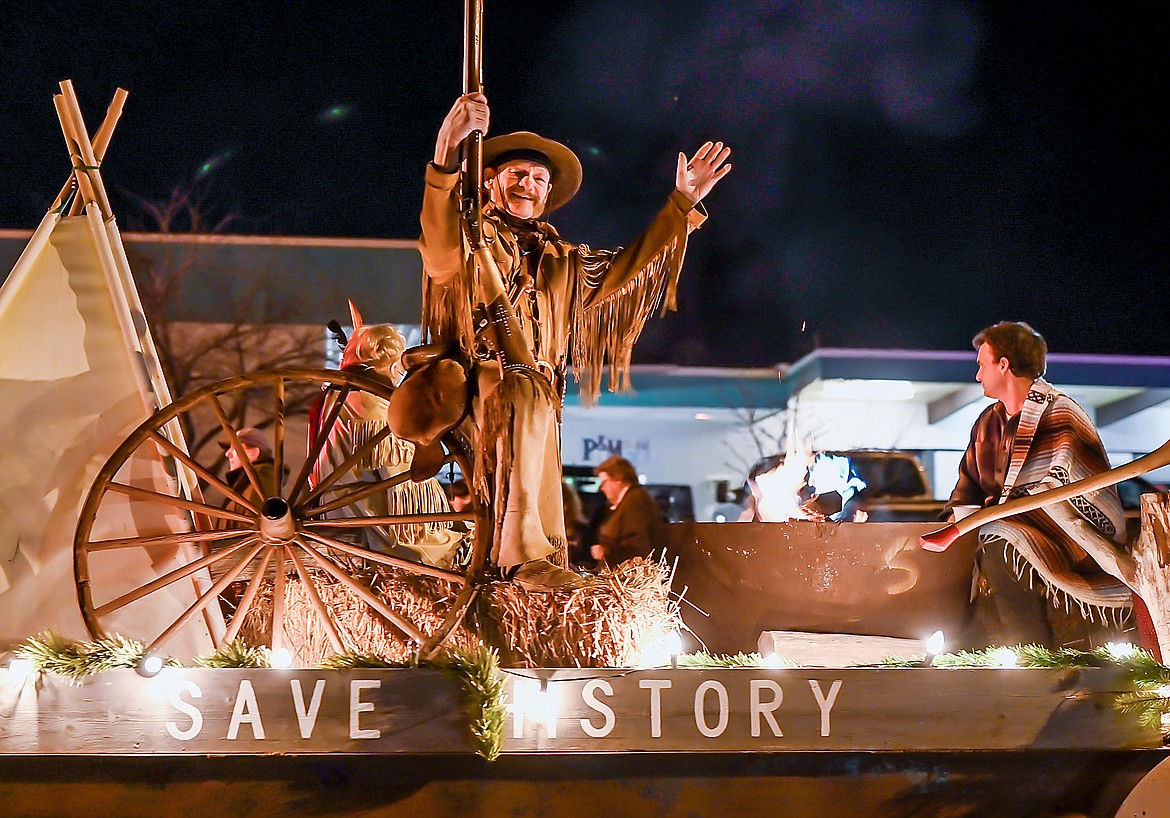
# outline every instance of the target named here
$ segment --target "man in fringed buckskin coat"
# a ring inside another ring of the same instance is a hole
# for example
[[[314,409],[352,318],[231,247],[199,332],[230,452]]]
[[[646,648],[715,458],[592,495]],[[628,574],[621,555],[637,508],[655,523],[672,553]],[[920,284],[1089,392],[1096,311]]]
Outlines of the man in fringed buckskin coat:
[[[688,234],[706,218],[697,205],[730,170],[728,146],[708,142],[690,159],[679,153],[674,190],[648,228],[628,247],[612,252],[565,241],[545,219],[552,211],[568,202],[580,187],[582,171],[578,158],[563,144],[523,131],[484,141],[485,212],[484,235],[500,270],[525,341],[536,362],[539,375],[499,365],[490,322],[480,316],[485,299],[468,244],[460,212],[458,147],[472,131],[488,132],[489,107],[482,93],[459,97],[445,118],[437,138],[433,162],[427,167],[420,246],[424,270],[424,329],[430,339],[455,344],[478,365],[479,400],[475,412],[480,429],[479,454],[494,476],[497,513],[493,558],[516,582],[539,591],[577,584],[575,575],[549,562],[564,552],[565,533],[561,498],[558,423],[567,366],[571,360],[585,401],[596,399],[607,359],[612,390],[627,385],[632,348],[646,321],[657,309],[673,310]]]

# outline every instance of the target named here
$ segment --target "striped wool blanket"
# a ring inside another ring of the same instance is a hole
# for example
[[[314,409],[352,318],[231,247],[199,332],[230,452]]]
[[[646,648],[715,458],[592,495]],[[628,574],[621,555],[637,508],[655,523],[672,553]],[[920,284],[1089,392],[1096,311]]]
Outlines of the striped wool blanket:
[[[980,540],[990,547],[995,539],[1005,540],[1015,553],[1017,571],[1031,582],[1039,581],[1053,602],[1076,603],[1088,617],[1094,610],[1130,608],[1133,594],[1119,578],[1116,555],[1127,548],[1125,518],[1116,490],[1113,486],[986,525],[980,529]],[[1042,379],[1036,379],[1022,409],[1000,502],[1026,494],[1034,494],[1096,474],[1111,467],[1091,419],[1078,404]]]

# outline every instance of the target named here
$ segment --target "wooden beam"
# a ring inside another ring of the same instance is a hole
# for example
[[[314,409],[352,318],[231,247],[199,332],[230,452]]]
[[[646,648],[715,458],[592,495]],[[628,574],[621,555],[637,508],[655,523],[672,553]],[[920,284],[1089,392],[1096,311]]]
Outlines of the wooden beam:
[[[1069,669],[929,669],[824,668],[598,669],[510,669],[506,674],[509,709],[502,728],[504,754],[679,752],[710,754],[800,752],[919,752],[1161,749],[1160,730],[1113,706],[1115,693],[1131,688],[1115,668]],[[111,670],[75,685],[50,673],[16,688],[0,669],[0,690],[11,718],[0,719],[0,760],[9,755],[80,754],[92,756],[295,754],[470,754],[469,710],[458,679],[434,669],[309,670],[168,668],[158,679],[144,679],[131,670]],[[556,705],[542,707],[532,700],[543,678]]]
[[[960,388],[928,404],[928,423],[934,425],[949,417],[984,396],[981,384],[975,383]]]
[[[1148,388],[1128,397],[1096,407],[1096,424],[1098,428],[1116,423],[1137,413],[1162,404],[1170,400],[1170,389],[1162,388]]]

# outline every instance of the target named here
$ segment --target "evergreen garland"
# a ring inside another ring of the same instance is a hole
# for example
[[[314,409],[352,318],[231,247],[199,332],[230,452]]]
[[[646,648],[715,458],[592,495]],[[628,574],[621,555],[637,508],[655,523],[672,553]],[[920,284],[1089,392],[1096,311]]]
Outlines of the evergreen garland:
[[[366,668],[380,669],[403,668],[408,666],[401,663],[392,663],[385,659],[374,654],[368,654],[356,652],[348,652],[328,657],[319,663],[318,667],[322,669],[338,670]]]
[[[488,761],[494,761],[501,753],[507,708],[504,677],[500,670],[498,653],[495,649],[482,646],[475,652],[453,649],[437,664],[460,678],[465,692],[471,699],[471,720],[470,727],[473,745],[477,753]]]
[[[795,668],[799,666],[794,662],[781,658],[777,659],[770,664],[764,661],[760,655],[755,653],[738,653],[730,655],[718,654],[713,654],[703,651],[678,656],[677,666],[681,668],[724,668],[778,666]]]
[[[240,637],[208,656],[196,658],[193,662],[195,667],[210,668],[271,668],[271,653],[266,647],[253,647]]]
[[[117,635],[104,639],[87,642],[72,642],[45,630],[37,637],[31,637],[16,648],[15,655],[31,662],[38,672],[50,671],[66,677],[72,684],[78,684],[88,676],[116,668],[135,668],[146,651],[142,643]]]
[[[1118,712],[1136,715],[1144,728],[1161,728],[1165,738],[1169,734],[1163,725],[1170,713],[1170,668],[1154,660],[1150,652],[1130,646],[1110,643],[1087,652],[1068,648],[1052,650],[1035,645],[1000,646],[976,651],[961,651],[932,657],[928,665],[940,669],[1015,667],[1057,669],[1116,667],[1135,689],[1113,694]],[[501,753],[507,709],[504,678],[496,649],[481,647],[476,651],[453,650],[428,665],[444,670],[459,678],[470,701],[472,742],[477,753],[491,762]],[[37,637],[30,637],[14,651],[15,655],[32,663],[37,672],[54,672],[77,684],[87,677],[114,668],[136,668],[146,652],[142,643],[118,635],[88,642],[72,642],[45,630]],[[195,659],[194,666],[206,668],[271,668],[269,649],[251,646],[237,639],[209,656]],[[785,659],[765,661],[757,654],[714,655],[702,652],[678,656],[679,668],[801,667]],[[392,663],[373,654],[348,653],[331,656],[317,666],[323,669],[398,668],[419,666]],[[892,656],[866,667],[897,668],[921,668],[927,665],[927,656],[902,657]],[[178,666],[174,660],[167,660],[167,665]]]

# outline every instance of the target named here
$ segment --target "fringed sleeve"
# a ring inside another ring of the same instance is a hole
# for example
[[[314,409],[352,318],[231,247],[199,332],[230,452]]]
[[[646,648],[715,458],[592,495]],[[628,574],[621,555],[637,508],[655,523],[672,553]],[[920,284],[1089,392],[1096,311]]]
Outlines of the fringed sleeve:
[[[469,255],[459,213],[457,187],[460,173],[445,173],[432,164],[427,167],[422,209],[420,215],[421,235],[418,243],[424,269],[422,327],[425,340],[459,344],[468,354],[474,337],[471,309],[473,284],[469,279],[473,274],[467,262]]]
[[[591,405],[599,394],[603,372],[608,359],[611,391],[628,390],[632,350],[647,320],[661,308],[662,313],[676,309],[677,289],[689,232],[703,222],[705,215],[676,190],[652,224],[632,246],[616,252],[591,250],[586,244],[577,248],[576,308],[572,316],[572,363],[583,401]]]

